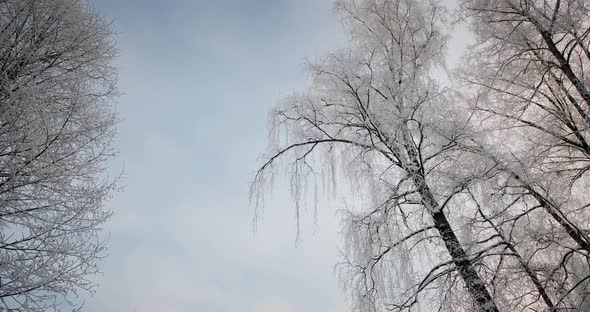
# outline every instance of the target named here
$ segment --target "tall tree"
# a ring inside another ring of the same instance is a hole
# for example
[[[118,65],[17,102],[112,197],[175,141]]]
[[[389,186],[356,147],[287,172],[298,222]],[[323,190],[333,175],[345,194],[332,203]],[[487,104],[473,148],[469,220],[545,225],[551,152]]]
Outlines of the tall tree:
[[[510,124],[524,129],[520,135],[526,137],[528,143],[524,143],[519,153],[512,145],[513,157],[527,167],[538,168],[541,172],[534,178],[531,173],[512,168],[512,174],[567,232],[586,252],[590,252],[590,239],[583,229],[570,220],[559,207],[564,197],[569,195],[568,189],[590,169],[590,146],[587,139],[590,122],[589,114],[590,106],[590,87],[585,69],[590,63],[588,39],[590,35],[590,9],[585,1],[504,1],[463,1],[464,10],[471,16],[478,42],[471,58],[477,70],[466,74],[463,78],[470,83],[481,87],[481,95],[486,99],[479,102],[478,109],[507,124],[501,128],[494,125],[492,130],[507,129]],[[552,182],[563,181],[567,184],[553,187],[538,181],[540,175]]]
[[[418,306],[428,309],[438,306],[447,306],[450,301],[427,298],[429,292],[460,296],[467,310],[498,311],[498,307],[488,288],[472,252],[461,241],[449,218],[450,213],[462,207],[451,205],[453,196],[463,191],[474,173],[460,169],[458,159],[469,163],[468,152],[458,144],[466,135],[466,120],[459,111],[453,110],[445,93],[431,77],[433,67],[443,62],[442,50],[446,39],[439,26],[445,17],[444,9],[434,1],[387,0],[369,1],[336,1],[337,9],[342,15],[351,36],[350,48],[331,54],[308,67],[313,79],[307,92],[290,97],[272,112],[276,135],[268,158],[256,176],[254,187],[263,186],[272,166],[282,158],[291,160],[295,194],[298,198],[303,188],[300,184],[304,178],[316,172],[312,158],[315,152],[327,157],[320,165],[331,171],[337,171],[338,166],[329,159],[336,159],[357,185],[360,196],[371,200],[351,211],[347,219],[348,249],[343,277],[349,284],[359,310],[370,311],[385,309],[399,311]],[[404,282],[394,283],[403,273],[391,275],[396,269],[413,262],[422,262],[415,268],[423,274],[419,280],[410,275]],[[475,175],[490,169],[483,163],[472,163]],[[433,289],[433,284],[446,282],[451,284],[447,290]],[[285,140],[280,136],[284,129],[289,134]]]
[[[496,191],[496,199],[509,199],[510,205],[501,210],[502,226],[515,234],[515,244],[520,245],[529,244],[536,247],[524,251],[527,263],[536,270],[542,282],[549,290],[557,309],[577,310],[587,306],[590,269],[587,264],[590,256],[590,240],[588,229],[590,199],[586,196],[590,163],[589,135],[590,85],[586,68],[590,65],[590,7],[587,1],[508,1],[490,1],[469,0],[462,1],[463,11],[470,21],[477,41],[471,52],[469,67],[460,77],[475,89],[477,100],[473,101],[482,132],[482,153],[495,162],[505,174],[496,177],[496,183],[503,186]],[[501,137],[511,137],[510,142],[502,142]]]
[[[76,306],[80,303],[72,301],[79,290],[91,290],[93,286],[90,275],[97,272],[97,260],[104,255],[104,241],[99,237],[101,226],[111,215],[102,205],[116,187],[105,171],[106,162],[114,155],[111,144],[115,134],[116,117],[111,102],[116,93],[116,71],[112,64],[115,53],[108,23],[82,0],[7,0],[0,3],[0,310],[17,311],[41,311],[56,310],[65,305]]]
[[[445,11],[435,1],[383,0],[342,0],[335,3],[350,34],[350,46],[308,66],[313,80],[306,93],[293,95],[272,112],[274,137],[268,157],[256,176],[254,187],[264,186],[276,163],[284,159],[290,164],[293,190],[297,204],[305,194],[305,182],[320,174],[334,180],[346,175],[359,199],[344,215],[345,250],[341,276],[361,311],[391,310],[502,311],[585,311],[590,293],[590,258],[588,176],[590,165],[588,131],[590,125],[587,68],[590,64],[590,9],[586,1],[506,0],[461,0],[463,16],[470,21],[476,40],[459,76],[462,82],[452,93],[435,82],[433,69],[443,64]]]

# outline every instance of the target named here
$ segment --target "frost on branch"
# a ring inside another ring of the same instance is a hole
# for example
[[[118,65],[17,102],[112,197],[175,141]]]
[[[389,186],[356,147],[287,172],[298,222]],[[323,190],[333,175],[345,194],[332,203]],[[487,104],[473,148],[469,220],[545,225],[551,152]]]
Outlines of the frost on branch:
[[[307,91],[287,98],[271,114],[272,138],[268,156],[258,172],[253,185],[255,191],[261,191],[274,166],[283,161],[290,169],[292,186],[297,212],[305,180],[319,176],[333,180],[346,179],[358,201],[344,213],[345,249],[340,271],[343,283],[350,291],[358,311],[423,309],[427,310],[442,306],[450,309],[455,307],[440,298],[453,296],[472,299],[460,300],[460,306],[495,307],[487,311],[496,311],[496,306],[468,253],[457,237],[446,215],[454,196],[464,191],[469,182],[488,170],[486,162],[468,160],[478,156],[462,147],[468,137],[467,115],[451,105],[452,97],[429,76],[434,66],[442,65],[442,56],[446,38],[439,29],[445,13],[435,1],[337,1],[336,8],[341,15],[350,34],[349,48],[336,51],[308,65],[311,83]],[[459,159],[474,165],[466,169],[459,164]]]
[[[533,0],[461,0],[463,17],[471,24],[476,39],[451,91],[440,87],[431,74],[434,66],[444,66],[445,11],[434,1],[374,0],[336,0],[336,11],[341,14],[350,37],[349,47],[332,53],[307,66],[312,80],[307,91],[288,98],[272,112],[274,140],[255,182],[263,182],[280,160],[291,169],[295,202],[305,202],[301,186],[317,177],[339,182],[335,192],[346,190],[341,186],[352,185],[353,197],[342,214],[345,245],[339,270],[342,282],[352,297],[355,311],[586,311],[590,294],[590,199],[588,194],[590,159],[589,129],[590,87],[586,69],[590,66],[590,10],[587,1]]]
[[[101,226],[112,214],[102,206],[115,188],[113,179],[106,175],[106,163],[114,154],[111,143],[115,135],[116,116],[110,103],[115,94],[116,72],[111,63],[115,53],[108,24],[83,1],[73,0],[10,0],[0,3],[0,194],[0,310],[19,311],[50,311],[69,306],[76,308],[81,301],[77,298],[79,290],[91,291],[94,285],[90,278],[98,271],[97,262],[104,254],[104,242],[100,235]]]

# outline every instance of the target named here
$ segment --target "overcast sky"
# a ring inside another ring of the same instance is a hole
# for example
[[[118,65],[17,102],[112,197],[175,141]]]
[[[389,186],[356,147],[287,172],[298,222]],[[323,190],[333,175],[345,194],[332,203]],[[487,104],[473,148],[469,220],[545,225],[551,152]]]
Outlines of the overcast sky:
[[[304,220],[302,243],[296,248],[294,211],[285,188],[279,186],[268,203],[258,233],[252,233],[253,208],[248,202],[248,187],[260,155],[266,147],[266,117],[270,108],[293,90],[302,90],[305,85],[305,75],[301,69],[306,57],[313,57],[342,46],[344,41],[339,22],[331,13],[331,0],[135,0],[93,0],[94,4],[103,15],[112,20],[120,55],[120,89],[123,93],[117,105],[121,118],[119,140],[120,156],[114,167],[124,169],[124,191],[117,194],[107,205],[117,213],[106,228],[110,232],[109,255],[102,263],[103,275],[98,278],[100,285],[94,297],[87,300],[84,311],[203,311],[280,312],[303,311],[315,312],[349,311],[339,288],[333,267],[338,258],[336,205],[323,207],[316,227],[311,216]]]

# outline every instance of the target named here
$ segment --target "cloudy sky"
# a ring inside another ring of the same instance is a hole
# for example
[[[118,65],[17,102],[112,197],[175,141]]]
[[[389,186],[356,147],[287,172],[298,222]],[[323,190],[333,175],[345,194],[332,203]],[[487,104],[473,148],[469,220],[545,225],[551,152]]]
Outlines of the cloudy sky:
[[[344,41],[339,22],[331,13],[331,0],[129,0],[93,0],[97,9],[112,21],[119,50],[120,88],[123,94],[116,105],[122,119],[119,138],[120,156],[115,165],[115,172],[123,167],[125,188],[107,204],[117,213],[106,228],[110,232],[109,257],[102,262],[103,274],[97,278],[100,284],[94,297],[86,300],[86,311],[196,311],[219,312],[238,310],[243,312],[346,311],[348,306],[339,288],[333,267],[337,260],[337,203],[323,206],[316,226],[310,212],[304,221],[302,242],[295,247],[296,228],[287,190],[279,184],[266,206],[263,219],[255,235],[252,230],[253,207],[248,203],[248,186],[266,144],[266,117],[270,108],[286,95],[305,86],[305,75],[301,67],[307,57],[313,57],[342,46]]]

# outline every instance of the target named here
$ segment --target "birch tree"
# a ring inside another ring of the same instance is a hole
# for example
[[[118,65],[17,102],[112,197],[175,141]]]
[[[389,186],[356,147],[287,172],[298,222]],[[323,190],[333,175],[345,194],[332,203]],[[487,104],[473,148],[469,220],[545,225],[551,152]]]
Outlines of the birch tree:
[[[463,11],[470,21],[477,41],[471,52],[469,67],[460,77],[476,90],[474,105],[481,128],[483,144],[481,151],[501,168],[503,173],[495,177],[495,184],[502,187],[489,189],[497,200],[506,201],[506,205],[497,216],[502,227],[511,233],[511,244],[530,247],[520,249],[530,267],[534,269],[547,292],[547,297],[556,306],[550,310],[583,310],[587,303],[590,272],[587,264],[590,250],[588,231],[589,224],[587,187],[588,183],[588,112],[589,106],[587,69],[589,61],[590,10],[586,1],[462,1]],[[511,138],[508,142],[500,138]]]
[[[588,20],[590,9],[585,1],[502,1],[490,2],[474,1],[464,1],[463,5],[467,13],[473,15],[473,24],[478,43],[472,59],[477,72],[462,76],[469,82],[479,86],[487,99],[477,108],[481,111],[499,117],[509,124],[526,129],[520,132],[530,143],[522,149],[524,156],[513,153],[526,166],[540,169],[548,181],[566,181],[570,186],[583,176],[589,168],[590,151],[587,139],[589,122],[588,112],[590,108],[589,85],[585,70],[590,61],[588,42],[590,27]],[[590,252],[589,238],[585,232],[560,211],[557,197],[566,197],[568,192],[550,192],[549,186],[527,181],[529,173],[520,173],[512,169],[514,178],[522,181],[524,187],[544,206],[551,215],[586,252]],[[570,189],[566,184],[554,188]]]
[[[307,67],[313,79],[306,93],[292,95],[272,112],[274,138],[267,160],[258,171],[254,183],[255,195],[264,186],[277,162],[286,161],[292,174],[292,189],[297,203],[304,192],[306,178],[318,174],[342,173],[350,178],[357,195],[364,198],[363,204],[349,210],[345,220],[347,249],[341,275],[361,311],[391,310],[398,311],[421,308],[427,311],[437,308],[456,311],[465,310],[498,311],[498,305],[488,289],[486,271],[482,270],[480,252],[463,243],[448,216],[462,208],[452,205],[454,196],[464,191],[470,180],[488,170],[485,162],[472,162],[468,152],[459,144],[468,134],[465,116],[453,109],[445,92],[431,76],[433,67],[443,63],[442,52],[446,39],[440,27],[445,15],[443,8],[434,1],[353,1],[336,1],[337,11],[342,15],[350,35],[350,47],[333,53]],[[314,155],[324,156],[314,162]]]
[[[107,160],[114,155],[111,144],[115,134],[116,117],[111,102],[116,92],[116,71],[111,62],[115,54],[108,23],[82,0],[7,0],[0,3],[0,311],[47,311],[79,306],[77,294],[80,290],[93,290],[91,275],[97,272],[97,260],[104,255],[104,242],[100,237],[100,229],[111,213],[103,208],[103,204],[115,188],[114,180],[105,173]]]
[[[253,191],[257,195],[269,181],[279,162],[292,173],[291,185],[299,216],[300,204],[318,176],[329,182],[347,176],[355,197],[344,213],[345,248],[340,274],[359,311],[586,311],[590,292],[590,258],[588,177],[590,153],[588,139],[590,86],[586,68],[590,65],[590,7],[585,1],[487,0],[460,0],[463,17],[469,21],[476,39],[458,76],[461,82],[452,92],[439,86],[432,71],[444,65],[446,13],[435,1],[375,0],[340,0],[335,3],[350,35],[349,48],[332,53],[307,67],[312,79],[308,91],[289,97],[271,113],[273,138],[266,161],[256,175]]]

